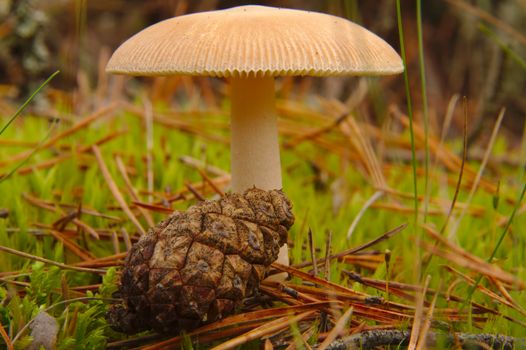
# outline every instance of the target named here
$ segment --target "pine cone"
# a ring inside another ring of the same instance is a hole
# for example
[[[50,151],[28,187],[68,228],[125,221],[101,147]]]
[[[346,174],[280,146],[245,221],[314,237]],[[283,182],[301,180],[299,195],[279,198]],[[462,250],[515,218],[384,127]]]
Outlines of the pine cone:
[[[108,313],[109,323],[117,330],[128,333],[132,333],[151,328],[163,333],[192,329],[204,323],[217,320],[234,312],[244,298],[252,294],[258,287],[270,264],[277,259],[279,249],[287,240],[287,232],[294,222],[294,217],[291,211],[291,204],[281,190],[265,191],[254,188],[242,194],[229,194],[217,201],[205,201],[192,206],[185,212],[176,212],[153,228],[134,245],[126,258],[119,289],[124,304],[112,306]]]

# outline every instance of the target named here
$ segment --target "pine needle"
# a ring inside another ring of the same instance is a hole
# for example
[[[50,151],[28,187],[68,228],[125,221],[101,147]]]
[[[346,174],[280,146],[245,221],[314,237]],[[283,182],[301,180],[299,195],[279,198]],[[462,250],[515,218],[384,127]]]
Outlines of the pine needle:
[[[87,268],[70,265],[65,264],[37,256],[10,248],[4,246],[0,246],[0,251],[19,256],[20,257],[45,263],[46,264],[53,265],[63,269],[76,271],[80,272],[84,272],[101,274],[105,274],[107,271],[100,269]]]
[[[146,232],[135,216],[131,211],[114,181],[104,161],[101,153],[98,147],[96,145],[92,146],[92,150],[97,160],[99,167],[104,178],[110,190],[120,206],[141,235],[145,235]]]

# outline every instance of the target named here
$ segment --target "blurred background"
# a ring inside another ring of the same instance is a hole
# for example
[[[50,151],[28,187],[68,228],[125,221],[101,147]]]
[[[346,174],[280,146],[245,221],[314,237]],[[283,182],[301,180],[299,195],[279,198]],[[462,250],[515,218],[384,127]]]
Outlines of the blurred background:
[[[295,0],[244,1],[230,0],[104,0],[0,0],[0,92],[5,110],[9,108],[4,101],[20,102],[56,69],[62,72],[52,83],[46,98],[59,103],[76,113],[89,111],[92,103],[103,103],[107,99],[123,95],[136,96],[137,89],[148,91],[152,99],[175,105],[188,92],[189,84],[180,78],[134,79],[133,83],[124,84],[124,80],[107,76],[104,72],[104,66],[114,49],[130,36],[151,24],[176,15],[249,4],[256,4],[318,11],[348,18],[363,25],[389,42],[396,50],[400,52],[395,0],[359,1],[337,0],[317,1]],[[506,107],[505,132],[519,136],[523,133],[526,111],[526,62],[526,0],[424,0],[423,5],[423,19],[425,62],[431,128],[436,131],[442,123],[449,103],[456,98],[466,96],[469,102],[470,142],[476,139],[486,127],[490,127],[501,108]],[[407,56],[407,63],[417,121],[421,107],[415,1],[402,0],[402,10]],[[291,93],[295,96],[312,93],[345,101],[351,98],[360,83],[358,78],[294,78],[302,92]],[[405,97],[403,76],[381,78],[382,94],[375,94],[374,84],[369,84],[369,94],[361,107],[371,119],[381,122],[386,112],[378,109],[379,103],[366,103],[372,99],[383,99],[404,109]],[[215,80],[204,82],[199,77],[198,94],[211,96],[222,89],[222,83]],[[462,109],[457,109],[453,118],[451,133],[461,132]]]

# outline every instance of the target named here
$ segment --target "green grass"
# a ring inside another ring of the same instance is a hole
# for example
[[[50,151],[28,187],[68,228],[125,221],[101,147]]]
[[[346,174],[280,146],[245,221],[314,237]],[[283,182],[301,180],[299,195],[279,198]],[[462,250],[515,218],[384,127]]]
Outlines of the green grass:
[[[413,221],[415,214],[411,211],[406,213],[370,208],[365,214],[349,242],[345,238],[350,223],[363,204],[375,191],[354,166],[340,167],[340,156],[322,151],[314,142],[305,142],[295,149],[284,151],[282,155],[283,169],[290,169],[284,173],[284,189],[293,202],[297,221],[290,233],[292,242],[291,255],[294,263],[309,259],[309,254],[300,247],[308,242],[307,229],[312,228],[316,247],[324,251],[327,230],[332,232],[332,251],[337,252],[365,242],[401,224]],[[60,218],[59,214],[34,207],[23,199],[23,194],[29,194],[55,204],[68,203],[94,209],[105,214],[125,218],[121,211],[116,209],[115,202],[90,152],[80,156],[75,156],[49,169],[37,170],[25,175],[15,174],[0,184],[1,198],[0,207],[9,209],[9,218],[0,220],[0,244],[54,260],[71,264],[79,260],[52,237],[33,233],[37,223],[50,225]],[[107,165],[122,191],[124,184],[116,168],[114,157],[117,153],[136,173],[131,177],[135,189],[146,189],[145,148],[145,138],[141,119],[127,112],[117,112],[62,140],[52,148],[38,151],[28,163],[36,164],[57,154],[61,145],[77,148],[94,142],[113,130],[127,130],[126,134],[100,146]],[[206,160],[209,164],[227,170],[229,162],[229,151],[226,145],[206,141],[200,138],[156,124],[154,128],[155,140],[153,159],[156,192],[170,187],[174,190],[184,187],[184,183],[201,180],[198,172],[177,161],[178,157],[187,155]],[[60,291],[62,278],[69,287],[100,282],[96,276],[81,273],[60,271],[55,268],[44,271],[42,266],[14,256],[2,254],[0,260],[2,271],[24,270],[31,273],[31,284],[25,297],[14,299],[14,303],[0,307],[1,323],[14,334],[40,310],[63,300]],[[482,258],[491,256],[502,229],[495,224],[498,217],[509,217],[515,205],[503,198],[516,198],[517,189],[516,180],[519,169],[507,168],[492,182],[501,181],[499,205],[494,209],[494,195],[480,190],[474,195],[473,204],[484,209],[486,214],[480,217],[466,215],[459,227],[457,241],[465,249]],[[102,315],[107,303],[103,301],[92,300],[85,304],[78,302],[53,308],[49,312],[62,323],[80,311],[93,313],[91,321],[79,321],[78,329],[71,330],[60,337],[64,347],[75,347],[72,340],[92,335],[116,336],[106,325]],[[510,234],[502,237],[501,248],[495,251],[495,259],[500,266],[526,281],[525,216],[518,213],[514,220]],[[390,281],[412,282],[415,263],[415,232],[408,229],[376,248],[392,251]],[[49,128],[48,120],[25,114],[2,135],[3,140],[40,140]],[[342,180],[346,187],[344,204],[335,213],[332,206],[333,196],[330,187],[333,177],[326,184],[310,181],[313,175],[312,162],[318,163]],[[392,163],[386,179],[390,187],[412,194],[414,180],[408,174],[408,164]],[[499,317],[482,326],[487,331],[519,336],[524,334],[524,328]],[[450,263],[435,257],[426,271],[432,276],[431,286],[448,285],[454,278],[446,273],[441,266]],[[96,241],[84,233],[85,239],[79,243],[97,257],[114,253],[109,241]],[[454,185],[444,186],[441,182],[430,181],[430,198],[453,199]],[[93,228],[112,228],[115,224],[111,220],[84,215],[82,219]],[[5,160],[28,148],[17,147],[1,147],[0,159]],[[429,215],[428,223],[441,227],[446,214],[437,216]],[[333,281],[340,281],[341,264],[333,264],[331,274]],[[513,290],[511,294],[519,305],[526,305],[526,295]],[[386,268],[382,265],[371,275],[375,278],[386,279]],[[472,300],[482,303],[490,303],[489,299],[475,290]],[[500,308],[503,314],[520,319],[520,315],[506,308]],[[398,203],[409,208],[414,200],[397,198]],[[118,227],[124,227],[131,233],[135,228],[125,219]],[[458,330],[480,332],[468,322]],[[53,133],[64,131],[69,125],[63,120]],[[464,283],[455,290],[460,295],[470,290]],[[509,149],[504,139],[500,139],[499,153]],[[469,191],[463,188],[459,194],[459,202],[465,200]],[[434,174],[443,181],[448,175],[443,169]],[[49,280],[46,284],[39,283],[44,273]],[[355,283],[354,288],[376,293]],[[185,209],[190,202],[178,204],[178,209]],[[162,219],[163,215],[154,213],[155,221]],[[449,303],[442,298],[438,305],[445,306]],[[28,339],[26,335],[19,340],[22,345]],[[458,149],[458,142],[453,142],[451,146]],[[3,292],[10,288],[4,283]],[[418,188],[418,193],[423,193],[423,188]],[[304,221],[304,231],[300,230]]]

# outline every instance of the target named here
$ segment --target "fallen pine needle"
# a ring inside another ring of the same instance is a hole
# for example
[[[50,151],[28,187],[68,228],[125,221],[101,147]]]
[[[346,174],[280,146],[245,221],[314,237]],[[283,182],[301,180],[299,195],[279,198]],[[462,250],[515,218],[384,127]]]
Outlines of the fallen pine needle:
[[[426,340],[429,330],[433,316],[438,295],[438,293],[435,293],[432,300],[431,304],[428,309],[428,311],[425,316],[423,324],[421,327],[417,345],[415,350],[421,350],[426,349]]]
[[[81,272],[96,273],[106,273],[106,271],[102,269],[97,269],[80,267],[76,266],[68,265],[58,262],[40,257],[23,252],[10,248],[4,246],[0,246],[0,251],[15,255],[32,260],[39,261],[47,264],[56,266],[63,269],[72,270]]]
[[[92,150],[96,158],[103,176],[110,190],[122,209],[137,229],[141,235],[145,235],[146,232],[130,209],[119,190],[112,177],[104,161],[101,153],[99,148],[95,145],[93,145]]]
[[[320,350],[326,350],[329,345],[337,338],[344,329],[351,317],[353,312],[353,308],[349,307],[347,311],[340,317],[333,328],[324,340],[319,346],[317,349]]]
[[[426,293],[427,288],[428,288],[431,277],[432,276],[428,275],[425,281],[424,288],[417,301],[414,318],[413,323],[411,329],[412,329],[411,334],[408,350],[415,350],[418,342],[420,333],[424,306],[425,299]]]
[[[12,343],[10,338],[6,332],[1,322],[0,323],[0,334],[4,340],[5,343],[8,350],[14,350],[14,348],[13,343]]]
[[[126,171],[126,169],[121,157],[117,156],[115,160],[116,160],[117,167],[122,177],[125,182],[127,190],[135,202],[140,200],[136,192]],[[154,221],[152,217],[148,211],[141,207],[137,206],[138,209],[145,219],[150,227],[156,226]]]
[[[300,321],[316,313],[318,311],[308,311],[293,317],[286,316],[270,322],[265,324],[239,336],[231,339],[226,342],[219,345],[211,349],[213,350],[227,350],[243,344],[255,339],[261,338],[261,337],[272,333],[276,331],[280,330]]]

